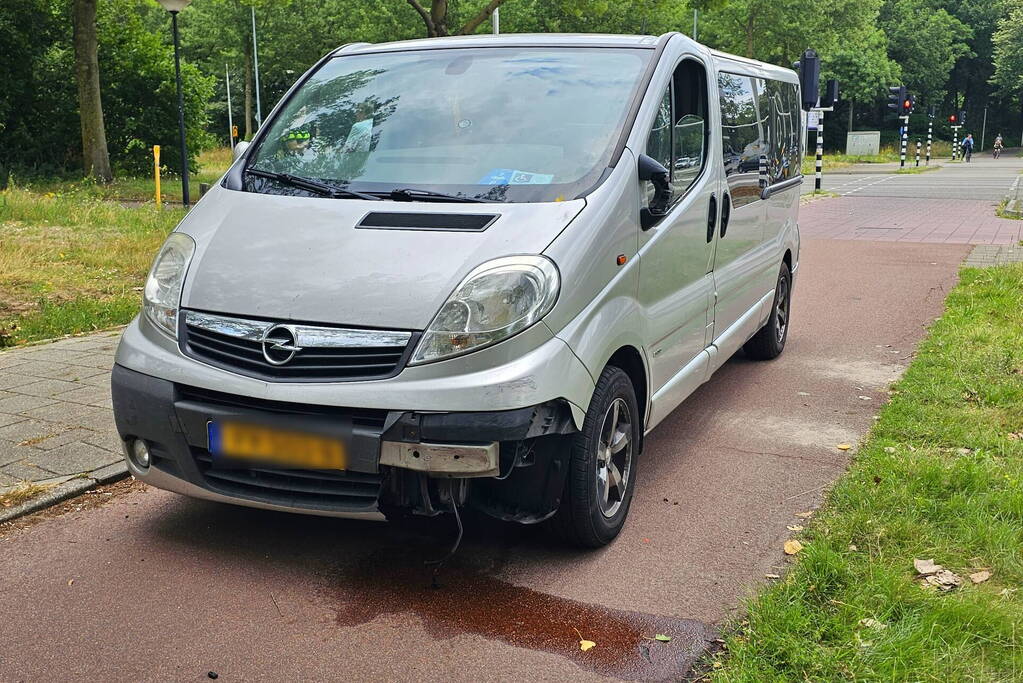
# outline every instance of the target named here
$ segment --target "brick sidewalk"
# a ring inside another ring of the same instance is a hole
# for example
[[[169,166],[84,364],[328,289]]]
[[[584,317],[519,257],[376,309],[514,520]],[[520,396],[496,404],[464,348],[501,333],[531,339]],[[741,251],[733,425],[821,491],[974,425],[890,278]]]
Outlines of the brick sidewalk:
[[[803,236],[829,239],[1006,245],[1017,245],[1023,238],[1023,221],[999,218],[994,213],[994,203],[983,200],[944,200],[889,197],[842,196],[810,203],[800,209],[800,231]]]
[[[117,330],[0,352],[0,493],[24,482],[57,484],[82,475],[91,479],[104,480],[124,472],[121,446],[113,425],[109,381],[117,339],[121,332]]]

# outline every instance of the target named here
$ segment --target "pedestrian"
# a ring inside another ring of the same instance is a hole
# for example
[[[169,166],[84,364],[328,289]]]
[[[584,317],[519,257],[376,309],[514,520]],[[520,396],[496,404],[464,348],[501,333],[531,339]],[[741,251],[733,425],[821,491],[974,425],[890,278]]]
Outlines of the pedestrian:
[[[967,163],[970,162],[974,146],[974,142],[972,134],[968,134],[964,140],[962,141],[962,145],[964,158]]]

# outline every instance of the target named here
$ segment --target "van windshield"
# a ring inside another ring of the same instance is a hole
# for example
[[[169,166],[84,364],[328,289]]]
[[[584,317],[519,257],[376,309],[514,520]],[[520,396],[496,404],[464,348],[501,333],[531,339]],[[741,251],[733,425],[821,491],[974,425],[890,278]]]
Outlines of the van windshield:
[[[336,57],[323,65],[286,103],[249,159],[244,189],[256,192],[298,195],[325,194],[273,177],[274,173],[314,180],[341,190],[383,195],[398,190],[425,191],[481,200],[536,202],[572,199],[594,187],[608,163],[639,78],[652,52],[644,49],[506,48],[420,50]]]

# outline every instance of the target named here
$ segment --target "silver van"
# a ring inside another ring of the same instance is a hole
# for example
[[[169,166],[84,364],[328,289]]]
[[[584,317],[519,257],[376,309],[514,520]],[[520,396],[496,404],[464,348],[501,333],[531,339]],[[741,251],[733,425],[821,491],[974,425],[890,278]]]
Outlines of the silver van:
[[[624,523],[641,476],[643,438],[740,348],[754,359],[773,359],[785,348],[798,255],[801,93],[796,72],[720,53],[675,33],[662,36],[534,35],[479,36],[344,46],[323,57],[282,99],[249,146],[239,145],[233,166],[172,233],[156,257],[144,289],[143,311],[122,335],[112,379],[116,423],[132,475],[154,486],[200,498],[276,510],[365,518],[442,514],[467,506],[508,521],[552,524],[569,542],[594,548],[614,540]]]

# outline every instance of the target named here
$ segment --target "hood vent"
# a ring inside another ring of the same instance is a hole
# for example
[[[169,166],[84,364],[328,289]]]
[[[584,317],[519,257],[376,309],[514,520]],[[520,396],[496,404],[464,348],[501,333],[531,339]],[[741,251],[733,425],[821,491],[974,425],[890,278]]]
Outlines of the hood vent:
[[[481,232],[488,228],[499,216],[495,214],[428,213],[396,212],[369,212],[355,227],[359,229],[416,230],[471,232]]]

